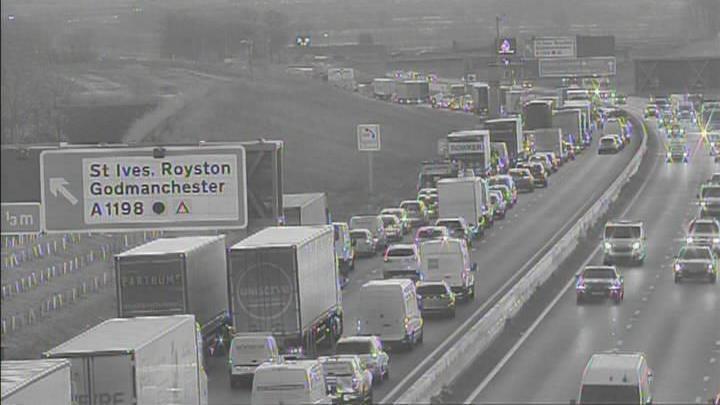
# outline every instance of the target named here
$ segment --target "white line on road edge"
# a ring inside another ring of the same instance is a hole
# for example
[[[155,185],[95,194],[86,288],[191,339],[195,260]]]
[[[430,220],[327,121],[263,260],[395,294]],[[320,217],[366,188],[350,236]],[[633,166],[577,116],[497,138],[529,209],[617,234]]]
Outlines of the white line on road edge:
[[[511,283],[523,272],[519,271],[481,307],[477,310],[394,388],[381,402],[387,402],[420,370],[426,370],[395,403],[429,403],[430,398],[439,392],[443,385],[450,383],[468,366],[470,361],[486,349],[504,328],[506,319],[513,317],[530,297],[534,291],[542,285],[552,273],[553,266],[557,260],[564,260],[563,255],[568,255],[574,249],[581,234],[601,215],[609,208],[611,202],[615,200],[623,186],[638,169],[647,149],[647,132],[643,127],[645,135],[639,150],[621,174],[576,222],[554,246],[491,308],[467,331],[466,326],[478,315]],[[465,334],[454,344],[433,364],[428,364],[437,353],[445,348],[462,330]],[[564,225],[525,265],[533,263],[535,259],[565,227]]]
[[[575,280],[571,278],[556,296],[516,343],[501,360],[490,372],[480,384],[463,402],[463,404],[472,404],[487,386],[519,349],[551,311],[557,303],[567,292],[571,288]],[[629,212],[642,194],[652,176],[647,176],[629,204],[622,212],[621,217],[625,217]],[[600,252],[600,246],[597,246],[588,256],[581,265],[578,270],[579,271],[585,267]],[[658,159],[655,163],[653,170],[654,171],[660,160]],[[647,136],[647,131],[644,135]]]

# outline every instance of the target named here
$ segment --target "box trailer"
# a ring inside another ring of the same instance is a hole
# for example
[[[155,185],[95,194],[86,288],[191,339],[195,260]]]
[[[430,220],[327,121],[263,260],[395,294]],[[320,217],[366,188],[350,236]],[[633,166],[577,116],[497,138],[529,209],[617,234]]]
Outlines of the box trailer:
[[[490,225],[492,219],[489,207],[490,203],[489,192],[487,181],[480,177],[460,177],[460,178],[440,180],[437,185],[438,195],[439,217],[444,218],[462,217],[473,229],[476,234],[481,233],[484,229]]]
[[[591,102],[583,100],[569,100],[564,103],[560,110],[575,109],[581,110],[582,114],[582,126],[583,130],[582,139],[585,146],[589,145],[592,139],[593,132],[595,128],[593,114],[593,108]]]
[[[1,366],[2,379],[0,400],[1,404],[14,405],[71,405],[71,380],[70,361],[63,359],[42,359],[36,360],[2,361]]]
[[[490,87],[487,83],[479,82],[475,82],[471,84],[471,93],[473,101],[474,110],[476,114],[482,117],[486,117],[489,116],[490,110]]]
[[[329,223],[329,216],[326,193],[301,193],[297,194],[283,194],[284,225],[325,225]]]
[[[116,255],[115,262],[116,290],[118,318],[126,318],[140,316],[156,316],[186,314],[193,314],[200,326],[205,348],[215,349],[224,338],[225,327],[229,318],[228,303],[226,246],[225,235],[218,236],[194,236],[158,239]]]
[[[375,78],[372,83],[373,95],[377,98],[383,100],[391,100],[395,90],[395,80],[390,78]]]
[[[316,353],[317,344],[324,341],[331,344],[342,335],[343,316],[339,275],[334,249],[333,226],[296,226],[292,227],[269,227],[241,241],[229,249],[228,281],[230,290],[230,306],[233,325],[236,333],[272,333],[282,350],[289,351],[301,350],[310,353]]]
[[[420,104],[429,102],[430,93],[429,92],[429,83],[424,80],[405,80],[396,84],[396,101],[401,104]]]
[[[559,128],[545,128],[543,129],[536,129],[529,132],[533,135],[535,150],[535,152],[554,152],[557,157],[562,160],[565,160],[566,152],[562,144],[563,139],[562,130]]]
[[[458,162],[461,170],[472,170],[477,175],[485,175],[491,172],[491,159],[490,136],[488,129],[480,130],[469,130],[454,132],[448,134],[448,154],[451,160]]]
[[[550,100],[545,100],[540,99],[527,102],[523,107],[524,130],[531,130],[541,128],[552,128],[552,114],[554,101]]]
[[[171,316],[112,319],[107,320],[43,354],[45,358],[67,358],[71,364],[72,403],[87,405],[124,404],[148,405],[165,404],[181,404],[186,405],[207,404],[207,377],[202,366],[202,355],[199,349],[200,338],[194,315],[176,315]]]
[[[563,140],[576,149],[582,142],[582,111],[579,109],[566,109],[564,110],[555,110],[553,113],[553,127],[561,129],[563,136]]]
[[[515,117],[488,120],[484,122],[484,127],[489,131],[490,137],[490,142],[502,142],[506,144],[511,166],[514,166],[523,154],[523,137],[522,118],[519,116]]]

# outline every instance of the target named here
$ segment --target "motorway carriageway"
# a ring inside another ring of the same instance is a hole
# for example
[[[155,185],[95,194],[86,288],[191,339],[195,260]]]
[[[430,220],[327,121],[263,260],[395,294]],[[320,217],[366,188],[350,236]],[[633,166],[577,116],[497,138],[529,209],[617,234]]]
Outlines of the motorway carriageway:
[[[622,171],[640,146],[639,138],[636,134],[624,151],[616,155],[597,155],[597,140],[600,136],[596,133],[592,146],[551,176],[548,189],[538,189],[532,194],[520,194],[517,205],[508,211],[507,218],[496,222],[482,239],[473,242],[472,260],[478,263],[478,271],[475,275],[476,285],[476,297],[472,302],[459,304],[455,319],[442,319],[430,318],[425,320],[424,342],[410,352],[391,351],[391,379],[374,388],[374,400],[380,403],[390,403],[406,390],[462,333],[453,333],[461,328],[466,329],[479,319],[477,315],[484,314],[521,275],[528,270],[577,219],[577,215],[592,205]],[[354,334],[356,308],[362,305],[362,297],[357,293],[364,282],[382,277],[382,255],[373,258],[358,260],[349,284],[343,292],[343,299],[345,334]],[[226,358],[208,358],[209,397],[211,405],[250,404],[250,392],[248,388],[230,389]],[[409,234],[404,237],[406,242],[412,240]],[[472,317],[473,322],[465,322]]]
[[[655,159],[645,185],[627,206],[617,212],[626,218],[644,221],[648,239],[648,254],[643,267],[618,266],[625,278],[624,302],[615,307],[609,302],[576,304],[574,279],[554,280],[568,285],[554,298],[558,300],[544,318],[538,318],[536,329],[523,329],[523,337],[505,355],[506,364],[500,361],[488,375],[472,367],[459,378],[453,388],[454,402],[491,403],[505,402],[520,403],[566,403],[577,396],[584,367],[593,353],[614,349],[646,352],[649,367],[654,370],[653,399],[654,403],[705,403],[720,391],[720,287],[703,281],[686,281],[675,285],[671,269],[673,256],[677,254],[684,239],[688,223],[698,212],[696,195],[702,182],[709,178],[716,167],[704,146],[697,149],[689,164],[664,164],[664,148],[658,147],[648,149],[648,156]],[[599,238],[597,244],[584,251],[578,260],[591,264],[602,264]],[[658,135],[659,146],[664,135],[655,130],[654,119],[647,123],[650,137]],[[689,129],[689,145],[696,145],[699,137]],[[567,271],[579,271],[581,267],[577,266]]]

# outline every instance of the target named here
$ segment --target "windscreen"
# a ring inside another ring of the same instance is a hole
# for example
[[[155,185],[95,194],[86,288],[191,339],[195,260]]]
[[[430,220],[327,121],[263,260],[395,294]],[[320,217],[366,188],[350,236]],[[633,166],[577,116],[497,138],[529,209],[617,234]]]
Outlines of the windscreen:
[[[407,202],[402,204],[402,208],[404,208],[410,213],[418,213],[420,209],[419,203],[415,202]]]
[[[610,239],[636,239],[640,238],[641,234],[641,228],[638,226],[627,226],[615,225],[613,226],[607,226],[605,230],[605,238]]]
[[[424,229],[419,231],[418,233],[418,237],[423,238],[432,238],[439,237],[443,236],[443,231],[440,229],[436,228],[433,228],[429,229]]]
[[[624,405],[640,403],[640,396],[638,386],[634,386],[626,385],[622,386],[614,385],[584,385],[581,392],[580,404],[584,405],[589,404],[620,404]]]
[[[450,230],[458,229],[462,229],[462,225],[459,221],[455,221],[449,220],[451,221],[438,221],[437,224],[439,226],[443,226],[449,229]]]
[[[720,187],[704,187],[702,190],[702,195],[701,193],[702,198],[720,198]]]
[[[700,222],[698,223],[693,223],[690,228],[690,233],[711,234],[717,234],[719,230],[716,224],[712,222]]]
[[[358,231],[351,231],[350,234],[350,238],[353,240],[363,240],[367,238],[367,234],[366,232]]]
[[[372,216],[366,216],[364,217],[355,217],[351,218],[350,223],[350,228],[361,228],[370,230],[372,232],[376,221],[376,217]]]
[[[349,376],[353,375],[353,368],[351,362],[341,361],[330,361],[326,362],[323,362],[323,368],[327,375],[336,376]]]
[[[697,248],[689,247],[682,250],[679,257],[686,260],[710,260],[712,257],[709,248]]]
[[[586,269],[583,274],[583,277],[591,279],[604,279],[615,278],[615,274],[614,270],[605,268],[593,268],[589,269]]]
[[[372,348],[371,343],[367,342],[347,341],[345,342],[339,342],[336,347],[336,354],[367,354],[371,352]]]
[[[383,217],[382,215],[382,220],[385,227],[393,225],[393,227],[396,223],[396,218],[393,216],[388,216],[384,215]]]
[[[613,138],[602,138],[600,141],[602,145],[614,145],[615,143],[615,139]]]
[[[438,285],[422,285],[417,287],[417,294],[421,296],[427,296],[442,295],[447,293],[446,288],[442,285],[436,284]]]
[[[395,249],[390,249],[387,254],[388,257],[405,257],[414,256],[415,253],[413,249],[407,248],[393,248]]]

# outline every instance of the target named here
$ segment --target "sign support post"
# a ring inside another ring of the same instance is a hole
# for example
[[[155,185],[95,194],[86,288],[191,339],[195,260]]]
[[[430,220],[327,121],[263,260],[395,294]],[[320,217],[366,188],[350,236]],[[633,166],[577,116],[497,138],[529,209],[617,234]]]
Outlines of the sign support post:
[[[378,124],[361,124],[357,126],[357,133],[358,151],[367,152],[368,158],[368,204],[371,205],[371,201],[374,194],[374,180],[373,176],[374,168],[374,152],[381,150],[380,135],[380,128]]]

